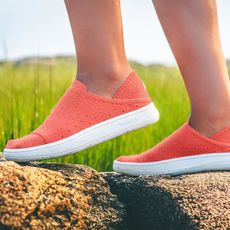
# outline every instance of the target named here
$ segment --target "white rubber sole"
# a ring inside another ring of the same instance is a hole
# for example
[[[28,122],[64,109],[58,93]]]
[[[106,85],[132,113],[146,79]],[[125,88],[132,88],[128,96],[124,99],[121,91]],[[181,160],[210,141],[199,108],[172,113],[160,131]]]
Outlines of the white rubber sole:
[[[114,161],[113,166],[114,171],[125,174],[130,175],[136,176],[141,175],[178,175],[183,174],[200,172],[207,171],[211,171],[230,170],[230,151],[225,153],[216,153],[202,154],[194,156],[183,157],[165,160],[160,161],[156,162],[140,163],[128,163],[124,162]]]
[[[8,160],[19,162],[25,162],[30,161],[47,159],[60,157],[72,154],[96,145],[126,133],[146,126],[154,123],[159,120],[159,113],[153,103],[148,104],[148,105],[136,110],[113,118],[97,124],[92,126],[77,133],[69,137],[56,142],[44,145],[29,148],[13,149],[4,149],[4,157]]]

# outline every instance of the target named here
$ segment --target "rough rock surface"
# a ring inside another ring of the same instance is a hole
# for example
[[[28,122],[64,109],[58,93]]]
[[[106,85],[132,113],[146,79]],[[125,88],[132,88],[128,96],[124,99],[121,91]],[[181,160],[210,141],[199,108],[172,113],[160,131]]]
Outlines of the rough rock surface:
[[[126,204],[127,208],[129,229],[158,230],[194,230],[198,229],[209,230],[217,230],[230,229],[230,172],[209,172],[207,173],[193,174],[174,177],[158,177],[146,176],[134,177],[113,173],[104,173],[103,176],[110,186],[112,192],[117,195],[120,201]]]
[[[26,166],[22,166],[12,162],[0,160],[0,229],[78,229],[125,229],[124,222],[126,214],[123,204],[118,201],[116,196],[111,194],[109,187],[102,177],[94,170],[88,167],[76,165],[42,164],[31,164]]]
[[[230,172],[211,172],[173,177],[165,176],[160,177],[146,176],[135,177],[112,173],[98,173],[90,167],[74,165],[31,163],[23,165],[5,161],[0,158],[0,229],[72,229],[95,229],[150,230],[230,230]],[[110,189],[115,195],[111,194]]]

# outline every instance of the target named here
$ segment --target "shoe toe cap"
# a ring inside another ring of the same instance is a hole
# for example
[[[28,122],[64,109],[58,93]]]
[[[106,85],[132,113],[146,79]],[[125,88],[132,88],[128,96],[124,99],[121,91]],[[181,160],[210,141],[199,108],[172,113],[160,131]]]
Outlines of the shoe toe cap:
[[[131,163],[135,163],[139,162],[138,155],[132,155],[128,156],[121,156],[116,159],[117,162]]]
[[[25,148],[34,147],[46,144],[46,141],[39,135],[33,133],[18,139],[8,141],[8,142],[5,148],[10,149],[16,149]]]

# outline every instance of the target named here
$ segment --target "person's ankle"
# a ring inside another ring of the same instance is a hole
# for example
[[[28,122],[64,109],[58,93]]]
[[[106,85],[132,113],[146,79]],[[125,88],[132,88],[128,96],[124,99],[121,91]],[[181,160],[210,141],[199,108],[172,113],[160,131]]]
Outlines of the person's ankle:
[[[208,113],[208,112],[202,115],[195,114],[191,113],[191,115],[189,121],[190,126],[199,132],[205,135],[206,136],[210,137],[217,133],[225,128],[230,127],[230,112],[228,113],[226,107],[226,110],[222,112],[220,111],[217,113],[212,113],[214,114]]]
[[[76,78],[80,81],[87,85],[89,91],[98,95],[107,97],[111,98],[114,95],[121,85],[126,79],[131,72],[132,70],[130,66],[129,65],[120,68],[116,67],[117,68],[111,67],[106,67],[101,70],[97,69],[89,70],[78,70]]]

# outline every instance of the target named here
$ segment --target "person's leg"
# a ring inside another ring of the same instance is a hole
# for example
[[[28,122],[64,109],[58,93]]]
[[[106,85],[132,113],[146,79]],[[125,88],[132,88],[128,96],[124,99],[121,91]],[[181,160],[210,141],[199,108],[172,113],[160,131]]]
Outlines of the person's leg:
[[[206,0],[202,1],[198,0],[173,0],[153,0],[154,5],[164,31],[178,64],[186,85],[190,99],[191,105],[191,110],[190,125],[197,130],[205,135],[209,136],[226,127],[230,126],[230,91],[229,78],[226,64],[221,47],[218,26],[216,0]]]
[[[179,174],[211,170],[223,170],[230,169],[230,89],[228,73],[220,42],[217,18],[216,2],[212,0],[153,0],[156,10],[165,33],[178,64],[185,82],[191,102],[191,113],[189,124],[185,124],[160,143],[151,149],[141,154],[130,156],[119,157],[114,163],[114,170],[120,172],[133,175],[148,174],[156,175],[163,174]]]
[[[125,54],[123,36],[120,6],[120,1],[116,0],[102,1],[104,0],[93,0],[95,1],[87,0],[65,0],[66,5],[73,33],[77,57],[77,79],[81,81],[87,85],[89,90],[90,91],[100,95],[111,97],[119,87],[131,71],[131,69],[129,65]]]

